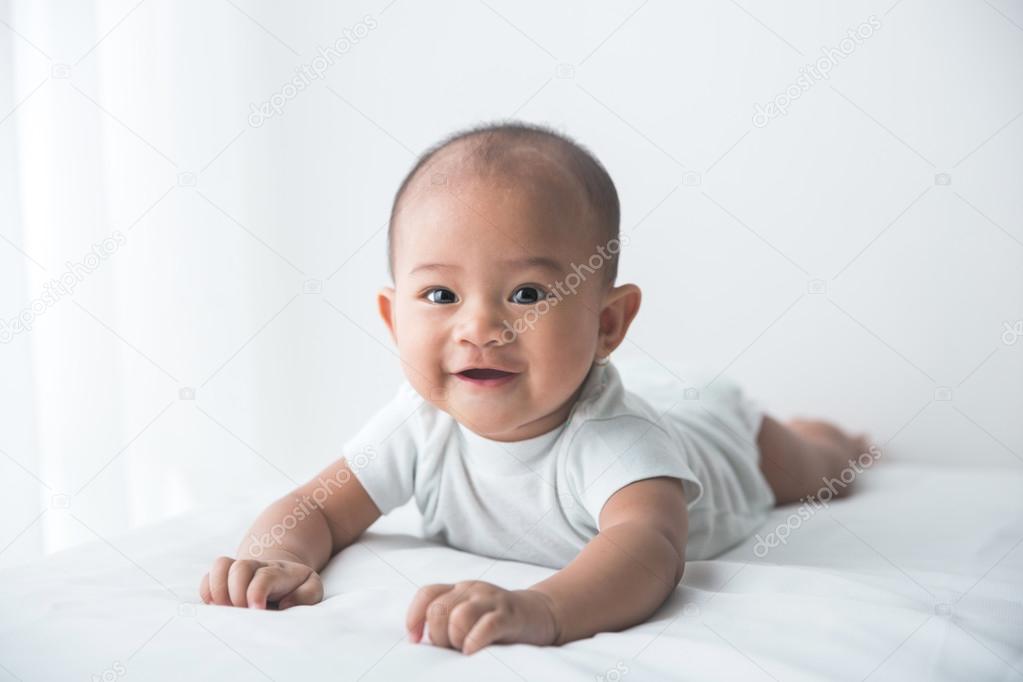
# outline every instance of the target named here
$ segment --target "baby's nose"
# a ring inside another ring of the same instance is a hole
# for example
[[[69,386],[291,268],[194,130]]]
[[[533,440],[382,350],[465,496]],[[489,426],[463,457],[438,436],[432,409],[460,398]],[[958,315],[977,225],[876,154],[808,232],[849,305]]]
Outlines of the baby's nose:
[[[458,326],[458,341],[466,341],[480,347],[490,345],[502,345],[514,339],[514,331],[503,310],[494,306],[483,304],[464,310],[464,315]]]

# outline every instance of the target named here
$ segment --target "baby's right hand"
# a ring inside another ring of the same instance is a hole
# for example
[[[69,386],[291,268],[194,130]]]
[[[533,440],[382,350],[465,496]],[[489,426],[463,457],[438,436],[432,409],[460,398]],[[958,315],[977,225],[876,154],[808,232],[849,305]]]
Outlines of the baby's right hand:
[[[311,605],[320,602],[323,596],[323,588],[321,578],[315,570],[302,563],[286,560],[233,559],[222,555],[215,560],[210,571],[202,578],[199,592],[204,603],[211,604],[266,609],[268,602],[277,602],[277,608],[281,610],[297,605]]]

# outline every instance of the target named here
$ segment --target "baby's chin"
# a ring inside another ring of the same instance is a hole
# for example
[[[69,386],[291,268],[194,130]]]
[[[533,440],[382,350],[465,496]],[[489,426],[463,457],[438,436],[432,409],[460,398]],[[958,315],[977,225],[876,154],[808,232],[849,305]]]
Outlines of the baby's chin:
[[[521,438],[515,434],[531,421],[528,407],[517,405],[517,401],[485,396],[474,396],[468,397],[453,395],[453,391],[447,391],[445,400],[429,400],[435,407],[451,416],[454,420],[482,437],[497,440],[517,440]]]
[[[466,384],[463,380],[448,376],[446,382],[438,381],[439,386],[414,385],[418,393],[430,404],[449,415],[464,427],[485,438],[507,441],[521,440],[529,436],[520,435],[535,429],[534,421],[543,417],[544,409],[528,398],[529,391],[518,385],[523,376],[503,386],[485,387]]]
[[[438,408],[444,411],[465,427],[486,438],[501,440],[512,437],[512,433],[522,425],[528,418],[523,419],[523,415],[509,410],[507,405],[496,405],[479,400],[468,402],[455,400],[437,404]]]

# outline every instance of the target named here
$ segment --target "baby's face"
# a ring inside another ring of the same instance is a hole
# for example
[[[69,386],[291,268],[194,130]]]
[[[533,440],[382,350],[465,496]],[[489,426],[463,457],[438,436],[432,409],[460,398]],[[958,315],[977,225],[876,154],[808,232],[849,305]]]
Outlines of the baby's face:
[[[541,435],[564,422],[595,357],[606,354],[599,341],[600,313],[606,292],[603,268],[589,274],[572,290],[577,276],[565,280],[573,265],[586,263],[597,250],[591,227],[585,223],[587,207],[575,193],[552,189],[556,182],[518,182],[510,179],[448,178],[436,186],[428,179],[406,198],[395,225],[394,287],[380,291],[380,310],[398,348],[406,377],[421,396],[478,434],[495,440],[514,441]],[[510,373],[495,379],[486,379],[487,373],[460,373],[467,368],[494,368]]]

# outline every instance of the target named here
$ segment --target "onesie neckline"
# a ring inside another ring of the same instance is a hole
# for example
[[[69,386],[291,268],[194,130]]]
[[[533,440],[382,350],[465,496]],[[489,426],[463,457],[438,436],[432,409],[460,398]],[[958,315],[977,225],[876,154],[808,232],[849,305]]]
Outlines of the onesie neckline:
[[[492,440],[479,435],[463,425],[457,424],[466,445],[463,451],[467,461],[474,471],[504,475],[512,475],[531,472],[550,451],[555,442],[567,424],[567,419],[564,423],[545,433],[535,437],[519,441],[507,442]]]

